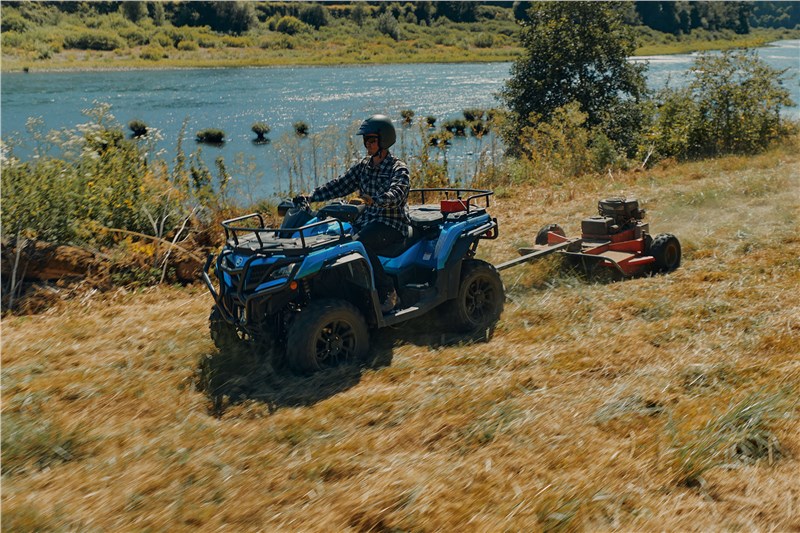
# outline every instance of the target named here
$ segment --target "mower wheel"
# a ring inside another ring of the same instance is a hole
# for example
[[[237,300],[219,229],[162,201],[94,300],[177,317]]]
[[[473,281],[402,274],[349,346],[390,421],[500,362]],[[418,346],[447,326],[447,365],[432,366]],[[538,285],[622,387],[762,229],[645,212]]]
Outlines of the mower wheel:
[[[678,268],[681,261],[681,247],[677,238],[671,234],[659,234],[653,240],[649,248],[649,252],[655,259],[653,266],[654,272],[669,272]]]
[[[209,318],[209,328],[211,337],[217,349],[223,352],[229,352],[241,346],[244,341],[239,335],[235,327],[224,320],[218,309],[214,305]]]
[[[287,364],[295,371],[301,373],[310,373],[346,362],[356,362],[364,359],[368,351],[369,336],[366,323],[360,311],[347,301],[336,299],[324,299],[311,302],[299,315],[290,326],[287,338]]]
[[[503,311],[505,296],[501,278],[495,267],[484,261],[471,259],[464,261],[462,266],[460,287],[456,298],[448,302],[443,306],[443,315],[451,328],[457,331],[464,332],[476,331],[493,327]]]
[[[557,224],[547,224],[541,228],[538,232],[536,236],[535,243],[537,245],[548,245],[548,233],[552,232],[563,237],[566,237],[565,231]]]

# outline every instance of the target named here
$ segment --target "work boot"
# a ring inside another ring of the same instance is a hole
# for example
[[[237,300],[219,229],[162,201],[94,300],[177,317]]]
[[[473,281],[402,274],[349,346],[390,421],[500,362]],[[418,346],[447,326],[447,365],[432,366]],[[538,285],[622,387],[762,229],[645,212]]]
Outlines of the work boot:
[[[381,310],[384,314],[389,312],[393,310],[396,306],[398,302],[398,298],[396,290],[392,288],[389,292],[384,299],[381,304]]]

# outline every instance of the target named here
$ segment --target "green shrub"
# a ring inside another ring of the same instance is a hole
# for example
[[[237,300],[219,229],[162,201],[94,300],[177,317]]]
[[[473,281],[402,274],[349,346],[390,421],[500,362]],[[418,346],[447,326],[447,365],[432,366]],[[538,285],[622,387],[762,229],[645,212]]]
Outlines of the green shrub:
[[[481,138],[488,133],[490,128],[486,123],[481,120],[474,120],[469,123],[470,131],[472,135],[477,138]]]
[[[478,48],[490,48],[494,45],[495,41],[493,35],[488,33],[480,33],[473,41],[474,46]]]
[[[590,143],[590,149],[592,164],[592,168],[597,171],[602,171],[617,167],[620,162],[621,158],[617,151],[616,147],[609,137],[599,130],[592,137]]]
[[[221,44],[221,42],[213,36],[207,36],[203,35],[198,38],[198,44],[200,48],[209,49],[219,47]]]
[[[128,28],[120,31],[120,36],[125,39],[129,46],[139,46],[144,45],[149,43],[149,38],[147,34],[141,30],[136,28]]]
[[[445,130],[458,136],[463,136],[466,134],[467,122],[462,119],[452,119],[444,122],[442,126]]]
[[[262,40],[259,45],[261,49],[286,50],[294,49],[296,46],[296,38],[286,35],[281,35],[277,37],[267,37]]]
[[[209,128],[201,130],[196,133],[196,138],[197,142],[217,144],[215,143],[223,143],[225,139],[225,133],[222,129]]]
[[[298,137],[304,137],[308,135],[309,129],[308,124],[302,121],[298,121],[293,124],[293,126],[295,133]]]
[[[468,122],[473,122],[477,120],[482,120],[485,113],[485,110],[481,108],[468,108],[463,110],[464,119]]]
[[[410,109],[400,110],[401,119],[402,117],[403,124],[408,125],[412,123],[414,115],[415,115],[414,111]]]
[[[592,155],[589,149],[589,139],[590,133],[586,126],[588,115],[580,110],[580,106],[576,101],[555,110],[550,120],[544,121],[534,115],[528,118],[530,125],[525,127],[515,136],[518,145],[514,147],[521,154],[527,165],[528,176],[534,180],[544,176],[574,177],[592,170]]]
[[[3,14],[3,16],[0,20],[0,25],[3,33],[11,31],[21,33],[26,31],[28,27],[28,23],[20,14],[13,12],[8,12]]]
[[[233,36],[223,36],[222,42],[226,47],[235,48],[246,48],[252,44],[251,40],[247,37]]]
[[[95,30],[96,31],[87,30],[65,36],[64,45],[67,48],[86,50],[93,50],[110,51],[125,47],[125,42],[116,34],[110,32]]]
[[[289,35],[294,35],[303,31],[307,26],[300,20],[292,16],[284,16],[279,19],[275,25],[275,31]]]
[[[156,44],[152,44],[141,50],[140,56],[141,58],[147,60],[157,61],[163,58],[169,57],[165,49],[159,45]]]
[[[150,44],[155,44],[162,47],[173,47],[174,45],[172,37],[163,30],[153,35],[150,40]]]
[[[197,42],[190,40],[183,40],[178,43],[176,48],[181,51],[193,51],[198,49],[198,45]]]
[[[781,121],[780,107],[794,104],[782,84],[784,72],[771,68],[752,51],[726,51],[719,55],[701,54],[691,69],[692,78],[687,88],[664,90],[659,97],[659,108],[654,126],[649,137],[658,155],[682,158],[727,153],[753,153],[763,150],[773,141],[788,133],[787,125]]]
[[[133,137],[142,137],[147,135],[148,129],[147,125],[143,121],[136,119],[129,121],[128,126],[132,133]]]
[[[263,140],[267,134],[272,130],[266,123],[262,122],[257,122],[252,125],[251,129],[257,136],[257,140]]]
[[[7,48],[21,48],[27,40],[25,36],[19,33],[11,31],[12,32],[3,32],[0,42],[2,43],[2,47]]]
[[[37,145],[38,157],[24,163],[15,162],[12,158],[3,162],[2,175],[3,207],[1,214],[4,235],[20,232],[29,236],[56,243],[70,243],[82,240],[92,225],[146,232],[147,226],[141,207],[142,200],[151,196],[144,183],[147,170],[143,152],[147,148],[125,138],[121,127],[114,122],[106,104],[85,112],[91,120],[74,131],[64,132],[58,143],[65,154],[59,158],[53,157]],[[42,138],[36,133],[35,139]]]

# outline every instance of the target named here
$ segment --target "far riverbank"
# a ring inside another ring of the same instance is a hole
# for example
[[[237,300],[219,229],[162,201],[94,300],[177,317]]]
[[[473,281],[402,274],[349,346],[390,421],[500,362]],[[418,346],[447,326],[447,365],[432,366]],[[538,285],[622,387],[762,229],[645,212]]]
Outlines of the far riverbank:
[[[32,59],[29,55],[9,53],[5,46],[0,66],[1,72],[63,72],[149,70],[266,67],[344,66],[431,63],[501,63],[515,61],[522,53],[522,47],[507,45],[481,48],[442,44],[419,47],[402,43],[374,42],[355,47],[347,43],[318,41],[312,46],[303,46],[290,49],[273,49],[254,46],[188,50],[171,50],[166,56],[157,59],[145,58],[143,46],[117,51],[63,50],[48,57]],[[651,35],[642,38],[642,44],[636,51],[635,56],[669,55],[740,48],[758,48],[776,40],[800,39],[800,29],[790,30],[756,29],[745,35],[704,33],[687,36],[662,35],[656,43]]]

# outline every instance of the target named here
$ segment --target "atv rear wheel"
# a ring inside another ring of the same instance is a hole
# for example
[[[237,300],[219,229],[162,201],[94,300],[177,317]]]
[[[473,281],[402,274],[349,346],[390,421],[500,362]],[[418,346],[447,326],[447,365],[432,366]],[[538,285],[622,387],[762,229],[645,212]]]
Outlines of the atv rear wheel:
[[[505,298],[504,289],[499,273],[491,264],[480,260],[465,260],[462,266],[461,281],[457,297],[445,304],[444,310],[446,319],[455,330],[465,332],[485,329],[493,326],[499,318],[502,312]]]
[[[232,350],[240,346],[244,341],[239,335],[235,327],[224,320],[218,309],[214,305],[209,318],[209,328],[211,337],[217,349],[223,352]]]
[[[650,246],[649,252],[655,259],[653,266],[654,272],[669,272],[678,268],[681,261],[681,247],[677,238],[671,234],[659,234],[653,240]]]
[[[563,237],[566,237],[565,231],[557,224],[547,224],[541,228],[538,232],[536,236],[535,243],[537,245],[548,245],[548,233],[552,232]]]
[[[289,328],[287,339],[287,362],[293,370],[303,373],[310,373],[346,362],[354,362],[365,359],[368,349],[369,337],[366,323],[361,313],[355,306],[343,300],[325,299],[312,302],[302,311]]]

